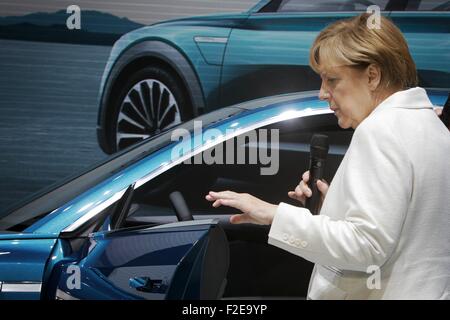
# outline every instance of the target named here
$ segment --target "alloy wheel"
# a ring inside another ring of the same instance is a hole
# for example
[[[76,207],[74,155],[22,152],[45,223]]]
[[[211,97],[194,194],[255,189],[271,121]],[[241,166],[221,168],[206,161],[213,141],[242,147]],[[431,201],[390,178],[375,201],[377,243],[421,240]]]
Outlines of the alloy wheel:
[[[117,150],[123,149],[130,145],[166,130],[182,122],[180,110],[174,95],[168,87],[158,80],[152,79],[146,79],[140,81],[133,86],[125,96],[121,104],[117,120],[116,133],[116,146]]]

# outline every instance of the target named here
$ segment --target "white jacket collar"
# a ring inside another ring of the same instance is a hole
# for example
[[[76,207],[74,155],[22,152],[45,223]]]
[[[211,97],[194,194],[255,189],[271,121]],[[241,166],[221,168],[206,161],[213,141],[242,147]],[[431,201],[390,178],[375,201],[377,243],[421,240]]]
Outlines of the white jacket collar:
[[[383,109],[388,108],[395,108],[418,109],[432,109],[433,106],[427,95],[426,90],[420,87],[415,87],[407,90],[399,91],[393,94],[387,98],[376,107],[373,112]]]

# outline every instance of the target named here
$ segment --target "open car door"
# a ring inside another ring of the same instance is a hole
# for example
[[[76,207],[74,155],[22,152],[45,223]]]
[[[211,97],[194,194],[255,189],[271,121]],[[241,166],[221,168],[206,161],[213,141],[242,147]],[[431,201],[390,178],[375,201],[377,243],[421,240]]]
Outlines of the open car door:
[[[178,222],[161,225],[135,228],[121,228],[121,222],[129,213],[133,187],[129,187],[120,201],[107,213],[102,215],[107,216],[103,220],[100,213],[96,221],[88,222],[89,227],[85,230],[68,231],[62,232],[58,244],[53,253],[55,262],[48,265],[47,298],[52,299],[206,299],[217,299],[221,297],[225,288],[229,262],[229,251],[227,239],[217,220],[211,219]],[[102,224],[98,231],[92,233],[89,229],[96,224]]]

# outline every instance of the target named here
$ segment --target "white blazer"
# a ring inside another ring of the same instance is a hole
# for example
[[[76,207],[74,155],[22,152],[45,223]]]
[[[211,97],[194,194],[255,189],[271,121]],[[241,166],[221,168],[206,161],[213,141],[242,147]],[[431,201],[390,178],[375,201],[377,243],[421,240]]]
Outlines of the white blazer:
[[[349,148],[331,183],[319,216],[313,216],[307,209],[280,203],[269,233],[269,243],[316,263],[309,286],[308,299],[450,299],[450,132],[436,116],[424,89],[417,87],[393,94],[384,101],[356,128]]]

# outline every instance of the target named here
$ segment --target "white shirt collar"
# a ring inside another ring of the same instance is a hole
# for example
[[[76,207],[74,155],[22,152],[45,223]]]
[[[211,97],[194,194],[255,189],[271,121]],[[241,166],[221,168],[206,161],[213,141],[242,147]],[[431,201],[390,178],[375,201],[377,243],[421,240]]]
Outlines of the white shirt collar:
[[[376,107],[373,112],[383,109],[388,108],[394,108],[417,109],[432,109],[433,106],[427,95],[426,90],[420,87],[416,87],[405,90],[396,92],[387,98]]]

